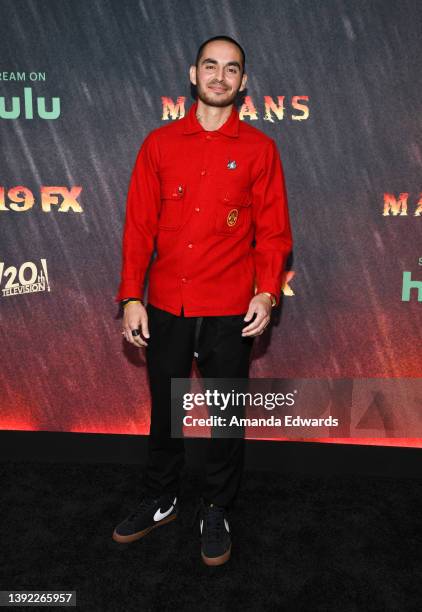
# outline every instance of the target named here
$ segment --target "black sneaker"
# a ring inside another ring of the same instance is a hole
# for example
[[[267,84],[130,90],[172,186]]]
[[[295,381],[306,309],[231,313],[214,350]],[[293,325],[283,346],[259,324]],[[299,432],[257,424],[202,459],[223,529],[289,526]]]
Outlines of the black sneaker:
[[[213,566],[221,565],[225,563],[229,560],[231,552],[231,544],[230,529],[228,521],[227,513],[224,507],[220,507],[213,504],[208,504],[201,500],[200,515],[201,549],[201,555],[203,560],[206,565]]]
[[[151,530],[157,527],[168,523],[176,518],[178,510],[178,500],[176,496],[167,494],[158,498],[144,497],[141,502],[128,517],[117,526],[114,531],[112,537],[116,542],[123,543],[130,543],[143,537],[148,534]]]

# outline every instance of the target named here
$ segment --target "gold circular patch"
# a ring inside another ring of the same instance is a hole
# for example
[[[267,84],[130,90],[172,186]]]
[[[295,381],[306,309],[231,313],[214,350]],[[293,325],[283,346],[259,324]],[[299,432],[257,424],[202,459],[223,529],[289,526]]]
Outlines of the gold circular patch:
[[[238,217],[239,212],[238,209],[232,209],[228,214],[226,219],[228,227],[229,226],[233,226],[236,224]]]

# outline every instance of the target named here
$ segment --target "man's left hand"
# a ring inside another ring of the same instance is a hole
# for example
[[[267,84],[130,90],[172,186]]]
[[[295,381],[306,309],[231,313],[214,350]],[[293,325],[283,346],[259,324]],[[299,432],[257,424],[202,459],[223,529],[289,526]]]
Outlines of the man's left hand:
[[[242,337],[256,336],[262,334],[265,329],[270,322],[272,306],[271,299],[269,296],[262,294],[257,294],[251,299],[248,310],[243,321],[250,322],[255,312],[257,316],[254,321],[242,329]]]

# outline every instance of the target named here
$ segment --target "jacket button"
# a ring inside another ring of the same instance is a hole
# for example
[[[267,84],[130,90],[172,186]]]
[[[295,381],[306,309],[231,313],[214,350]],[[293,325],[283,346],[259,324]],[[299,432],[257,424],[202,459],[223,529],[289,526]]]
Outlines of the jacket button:
[[[187,278],[184,277],[181,279],[183,283],[186,283],[187,282]]]
[[[189,248],[193,248],[193,244],[191,243],[189,243],[188,246]]]
[[[200,174],[201,174],[201,176],[207,175],[206,174],[206,170],[202,170]]]
[[[212,136],[211,135],[207,135],[206,138],[207,140],[211,140],[212,138]]]
[[[200,208],[199,207],[195,207],[195,211],[198,212],[200,211]]]
[[[183,186],[181,185],[178,186],[178,191],[179,193],[183,193]]]

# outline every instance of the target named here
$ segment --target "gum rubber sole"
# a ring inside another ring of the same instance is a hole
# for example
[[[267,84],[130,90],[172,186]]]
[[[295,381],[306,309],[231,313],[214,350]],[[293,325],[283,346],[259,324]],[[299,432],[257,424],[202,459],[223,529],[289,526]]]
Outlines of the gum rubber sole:
[[[142,538],[142,537],[146,536],[149,532],[158,527],[166,524],[176,519],[177,514],[175,513],[151,526],[141,531],[128,535],[123,535],[119,534],[115,531],[113,532],[112,537],[113,540],[119,543],[130,543]]]
[[[204,563],[209,566],[217,566],[221,565],[225,563],[230,559],[231,551],[231,543],[230,546],[228,550],[222,555],[218,557],[206,557],[201,551],[201,556]]]

